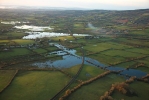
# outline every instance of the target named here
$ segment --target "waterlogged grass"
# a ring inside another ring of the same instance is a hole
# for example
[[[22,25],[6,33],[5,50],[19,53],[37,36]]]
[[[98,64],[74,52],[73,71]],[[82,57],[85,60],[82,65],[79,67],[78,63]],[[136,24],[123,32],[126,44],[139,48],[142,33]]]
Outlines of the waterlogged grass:
[[[149,100],[149,94],[148,96],[149,92],[149,87],[148,83],[140,82],[135,82],[131,84],[130,83],[130,87],[138,94],[138,96],[134,96],[130,97],[117,92],[116,92],[111,96],[115,99],[113,100],[122,100],[120,99],[129,100]]]
[[[82,71],[81,72],[78,77],[78,79],[83,80],[84,81],[96,76],[99,74],[103,73],[104,72],[106,71],[104,70],[103,70],[98,67],[91,66],[87,65],[83,65]]]
[[[14,70],[0,70],[0,91],[2,91],[8,84],[13,77],[16,71]]]
[[[65,75],[57,71],[26,71],[21,73],[19,73],[12,83],[4,92],[0,94],[0,100],[49,100],[51,98],[65,86],[69,80]]]
[[[35,41],[31,40],[17,39],[13,39],[15,40],[11,40],[13,41],[20,45],[24,45],[31,44],[35,43]]]
[[[147,67],[140,67],[136,69],[139,70],[140,70],[149,74],[149,66]]]
[[[40,48],[33,50],[38,53],[44,53],[48,52],[44,49]]]
[[[32,52],[25,48],[15,48],[9,51],[6,51],[0,52],[0,59],[5,59],[17,56],[30,54]]]
[[[99,100],[100,96],[104,95],[105,92],[108,91],[113,83],[122,82],[124,81],[124,78],[116,75],[114,74],[108,74],[110,75],[106,75],[106,76],[91,83],[83,86],[79,89],[71,94],[68,98],[67,100]]]
[[[82,56],[82,52],[81,48],[75,48],[76,52],[77,50],[76,54],[80,56]]]
[[[81,73],[79,75],[78,79],[85,80],[89,79],[90,78],[94,77],[99,74],[103,72],[105,72],[105,71],[97,67],[87,65],[83,65],[83,67]],[[78,71],[81,66],[82,65],[75,65],[77,66],[72,66],[74,67],[64,69],[64,71],[65,71],[71,75],[74,76]]]
[[[76,74],[78,71],[81,65],[77,65],[69,68],[61,69],[73,76],[76,75]]]
[[[132,61],[129,62],[127,62],[116,65],[116,66],[120,67],[129,68],[134,67],[136,66],[132,66],[138,62]]]

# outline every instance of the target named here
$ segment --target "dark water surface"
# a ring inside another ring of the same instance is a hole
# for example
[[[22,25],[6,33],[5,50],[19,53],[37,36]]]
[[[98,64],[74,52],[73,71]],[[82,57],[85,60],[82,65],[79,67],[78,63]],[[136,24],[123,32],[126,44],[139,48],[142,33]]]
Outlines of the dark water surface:
[[[52,67],[63,68],[67,68],[77,65],[82,64],[83,57],[79,56],[75,54],[76,52],[76,50],[65,48],[64,46],[57,44],[52,44],[50,45],[54,45],[60,49],[61,49],[61,51],[57,51],[49,53],[49,55],[53,54],[62,56],[63,59],[61,60],[52,61],[50,60],[44,61],[46,62],[38,63],[39,62],[32,64],[41,68],[46,67]],[[112,71],[118,71],[123,70],[123,71],[119,73],[123,75],[136,76],[138,78],[140,78],[148,74],[144,72],[139,70],[134,69],[130,69],[126,70],[125,68],[117,67],[110,66],[110,67],[105,68]],[[85,59],[84,64],[94,66],[103,67],[103,68],[107,66],[103,64],[98,61],[91,58],[85,57]]]

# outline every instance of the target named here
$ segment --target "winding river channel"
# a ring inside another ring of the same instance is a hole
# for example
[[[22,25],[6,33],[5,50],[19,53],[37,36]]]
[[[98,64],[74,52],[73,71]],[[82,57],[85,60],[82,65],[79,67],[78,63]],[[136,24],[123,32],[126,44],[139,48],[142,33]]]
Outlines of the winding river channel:
[[[68,68],[82,63],[82,61],[83,57],[81,56],[76,55],[76,50],[72,49],[65,48],[65,47],[59,44],[53,43],[52,43],[49,45],[53,45],[59,48],[60,50],[61,48],[61,51],[57,51],[49,53],[49,55],[53,54],[57,55],[61,55],[63,59],[62,60],[58,60],[54,61],[48,60],[44,62],[39,62],[32,64],[41,68],[46,67],[51,67],[64,68]],[[96,60],[91,58],[85,57],[85,59],[84,64],[93,66],[98,67],[106,68],[107,69],[113,71],[122,71],[119,74],[126,76],[126,75],[131,76],[137,76],[135,77],[140,78],[146,75],[148,74],[144,72],[139,70],[134,69],[130,69],[126,70],[125,68],[117,67],[119,66],[115,67],[111,66],[109,67],[105,67],[107,66],[103,64]]]
[[[51,67],[64,68],[68,68],[82,63],[83,57],[76,55],[76,50],[72,49],[65,48],[64,46],[54,43],[49,44],[52,45],[53,45],[60,49],[60,51],[57,51],[49,53],[49,55],[51,55],[53,54],[62,56],[63,59],[62,60],[58,60],[54,61],[48,60],[44,62],[40,62],[34,63],[32,64],[41,68],[44,67]],[[21,26],[16,26],[13,28],[22,29],[26,29],[30,31],[28,32],[24,32],[28,34],[28,35],[23,37],[23,39],[31,39],[47,37],[51,37],[66,36],[70,35],[71,34],[60,33],[48,32],[44,32],[44,30],[49,30],[53,29],[48,26],[39,26],[27,25],[23,25]],[[140,78],[146,75],[147,73],[144,72],[139,70],[134,69],[130,69],[126,70],[125,68],[118,67],[120,66],[114,67],[112,66],[108,67],[105,65],[96,60],[91,58],[85,57],[84,64],[85,64],[98,67],[102,67],[102,68],[114,71],[121,71],[120,74],[122,75],[137,76],[135,77]],[[87,34],[72,34],[75,36],[90,36]],[[18,23],[18,22],[11,22],[12,25],[13,24]],[[11,24],[9,23],[5,22],[6,23],[2,22],[5,24]],[[21,22],[23,23],[25,23],[26,22]]]

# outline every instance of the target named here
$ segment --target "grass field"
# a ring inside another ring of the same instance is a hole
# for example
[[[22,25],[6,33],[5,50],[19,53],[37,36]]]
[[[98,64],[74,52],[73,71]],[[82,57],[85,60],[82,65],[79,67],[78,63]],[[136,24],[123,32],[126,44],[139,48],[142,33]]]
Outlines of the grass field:
[[[14,70],[0,70],[0,91],[4,90],[2,89],[5,88],[13,77],[16,71]]]
[[[101,43],[97,44],[101,47],[109,48],[116,49],[121,49],[130,48],[132,46],[129,46],[117,43],[111,42],[110,43],[107,39],[107,42],[103,43]]]
[[[126,62],[121,64],[115,65],[119,67],[129,68],[133,65],[137,63],[138,62],[132,61],[128,62]]]
[[[11,58],[16,56],[25,55],[32,53],[32,52],[25,48],[15,48],[10,51],[6,51],[0,52],[0,59],[4,59]]]
[[[50,39],[52,40],[59,41],[60,38],[61,41],[70,40],[74,40],[74,37],[70,36],[62,36],[60,37],[51,37]]]
[[[140,70],[144,72],[149,73],[149,67],[140,67],[136,69],[139,70]]]
[[[17,37],[22,37],[27,34],[23,33],[24,32],[17,32],[13,31],[15,32],[11,32],[5,33],[8,35],[6,36]]]
[[[106,65],[110,64],[113,64],[119,62],[125,61],[125,58],[123,57],[118,56],[112,57],[114,56],[109,56],[99,53],[101,54],[95,54],[87,56],[94,59],[95,59],[104,64],[108,64]]]
[[[104,95],[105,92],[108,91],[113,83],[120,82],[124,81],[124,79],[125,78],[119,77],[118,76],[114,74],[110,74],[106,76],[93,82],[82,87],[70,95],[67,100],[99,100],[100,96]]]
[[[44,48],[50,51],[58,50],[58,48],[54,46],[49,46],[51,47]]]
[[[108,49],[108,48],[100,46],[100,44],[90,44],[86,46],[83,46],[84,49],[90,51],[94,52],[98,52],[103,51]]]
[[[76,23],[74,24],[74,28],[80,29],[79,28],[83,29],[84,27],[82,23]]]
[[[15,40],[11,40],[13,41],[20,45],[24,45],[36,43],[32,40],[28,40],[20,39],[13,39]]]
[[[65,86],[73,77],[75,78],[72,84],[59,95],[55,100],[64,95],[66,90],[76,88],[76,86],[82,83],[83,85],[74,92],[64,100],[99,100],[102,95],[111,88],[112,84],[126,81],[126,77],[113,72],[94,81],[90,83],[84,84],[87,80],[91,80],[93,78],[107,71],[93,66],[84,64],[81,71],[77,77],[74,77],[77,73],[81,65],[72,66],[68,68],[62,67],[62,69],[59,65],[60,70],[49,71],[47,67],[50,67],[49,63],[53,63],[53,68],[60,64],[61,62],[56,60],[68,60],[64,56],[60,56],[53,54],[49,54],[52,52],[61,50],[53,45],[52,47],[49,43],[57,43],[64,46],[69,49],[73,49],[77,51],[76,54],[80,56],[88,57],[95,60],[88,60],[96,64],[95,59],[104,65],[100,67],[108,66],[106,68],[111,66],[116,67],[122,67],[119,69],[124,69],[125,75],[129,75],[134,74],[133,71],[131,74],[131,69],[136,70],[135,74],[141,75],[145,72],[149,74],[149,23],[148,25],[149,17],[148,9],[143,10],[127,11],[100,11],[96,10],[86,11],[71,10],[67,11],[58,11],[48,10],[48,11],[39,9],[33,10],[16,10],[2,9],[0,12],[0,91],[4,89],[4,90],[0,95],[0,100],[49,100]],[[131,89],[135,91],[139,96],[127,96],[122,94],[115,90],[111,96],[116,100],[149,100],[149,87],[148,83],[143,82],[135,80],[134,82],[129,85]],[[45,26],[49,26],[53,29],[51,30],[46,29],[42,32],[68,33],[77,34],[79,36],[64,36],[37,38],[35,40],[23,39],[22,40],[23,36],[27,36],[29,32],[34,33],[34,30],[33,32],[27,29],[18,29],[13,27],[22,25]],[[3,24],[2,25],[1,21],[19,21],[21,22],[13,25]],[[6,89],[5,88],[12,78],[13,80]],[[78,34],[85,34],[92,35],[90,36],[82,36]],[[19,45],[23,45],[26,47],[19,48]],[[38,66],[43,66],[46,68],[41,68]],[[71,63],[63,61],[62,63]],[[22,23],[26,21],[30,23]],[[140,65],[138,68],[135,66]],[[125,68],[131,68],[129,70]],[[73,62],[77,61],[78,60],[74,60]],[[123,89],[120,87],[121,91]]]
[[[138,62],[146,64],[144,65],[148,67],[149,67],[149,57],[139,60],[136,61]]]
[[[26,71],[24,72],[19,72],[19,73],[10,86],[1,94],[0,95],[0,100],[47,100],[54,96],[57,92],[65,86],[69,80],[65,75],[59,72],[55,71]]]
[[[0,44],[7,43],[10,41],[8,40],[0,40]]]
[[[134,53],[121,50],[111,50],[103,52],[100,54],[104,54],[110,56],[115,56],[128,57],[140,57],[145,55],[142,54]]]
[[[83,65],[83,66],[82,70],[77,79],[82,80],[84,81],[94,77],[97,76],[97,75],[102,73],[105,72],[105,71],[97,67],[87,65]]]
[[[149,94],[148,96],[149,92],[149,87],[148,83],[139,82],[135,82],[131,84],[130,83],[130,87],[138,94],[138,96],[134,96],[130,97],[117,92],[116,92],[111,96],[115,99],[113,100],[122,100],[120,99],[129,100],[148,100],[149,98]]]
[[[45,49],[39,48],[34,50],[32,50],[38,53],[46,53],[47,51]]]
[[[149,48],[132,48],[130,49],[126,49],[126,51],[130,51],[136,53],[149,54]]]
[[[99,74],[105,71],[97,67],[87,65],[83,65],[83,68],[80,74],[79,73],[79,77],[77,79],[81,80],[85,80],[84,81],[90,78],[94,77]],[[77,66],[72,66],[74,67],[64,69],[64,71],[68,73],[73,76],[76,74],[79,69],[81,65],[75,65]]]
[[[78,65],[68,68],[61,69],[73,76],[76,75],[76,74],[78,71],[81,65]]]

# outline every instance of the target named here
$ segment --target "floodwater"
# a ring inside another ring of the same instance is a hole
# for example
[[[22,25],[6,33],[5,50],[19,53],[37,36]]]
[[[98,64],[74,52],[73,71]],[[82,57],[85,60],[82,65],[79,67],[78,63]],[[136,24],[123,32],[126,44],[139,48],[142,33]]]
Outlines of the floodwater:
[[[23,37],[23,39],[33,39],[47,37],[52,37],[65,36],[69,36],[71,35],[66,33],[62,33],[48,32],[25,32],[29,34],[29,35]],[[75,36],[89,36],[91,35],[85,34],[72,34]]]
[[[24,23],[22,24],[29,23],[27,20],[27,22],[23,21],[24,22],[16,21],[8,21],[10,22],[6,21],[3,21],[0,23],[5,24],[11,24],[12,25],[19,24]]]
[[[23,37],[23,39],[33,39],[47,37],[53,37],[64,36],[68,36],[71,34],[65,33],[61,33],[49,32],[45,32],[45,31],[54,29],[49,26],[38,26],[30,25],[26,25],[24,24],[26,23],[31,23],[27,21],[28,22],[13,21],[11,21],[7,22],[3,21],[0,23],[4,24],[8,24],[17,25],[13,27],[17,29],[23,29],[29,31],[24,33],[27,33],[28,35]],[[84,34],[72,34],[75,36],[90,36],[92,35]],[[18,24],[23,24],[25,25],[21,25],[17,26]]]
[[[32,64],[39,67],[51,67],[64,68],[68,68],[82,63],[83,58],[82,57],[75,54],[77,50],[65,48],[64,46],[58,44],[52,43],[49,45],[53,45],[62,50],[58,51],[55,51],[48,54],[47,56],[49,55],[53,55],[53,54],[57,55],[62,56],[63,60],[51,61],[50,60],[40,63],[39,62]],[[33,39],[47,37],[53,37],[64,36],[68,36],[71,34],[63,33],[47,32],[41,32],[47,30],[51,30],[52,28],[48,26],[42,26],[26,25],[22,25],[20,26],[16,26],[13,28],[21,29],[25,29],[31,32],[25,32],[29,34],[28,35],[23,37],[23,39]],[[107,66],[103,64],[96,60],[89,58],[85,57],[85,59],[84,64],[101,67],[105,68],[104,67],[109,70],[116,71],[121,71],[120,74],[124,75],[135,76],[139,78],[146,75],[148,73],[143,72],[139,70],[133,69],[129,69],[127,70],[123,68],[119,67],[115,67],[111,66],[107,68],[105,67]],[[26,21],[28,22],[12,21],[8,22],[4,21],[0,22],[3,24],[10,24],[14,25],[19,24],[25,24],[30,22]],[[85,34],[72,34],[75,36],[89,36],[91,35]],[[91,26],[91,24],[88,25]],[[94,46],[96,46],[95,44]]]
[[[82,57],[75,54],[76,52],[76,50],[72,49],[65,48],[65,47],[59,44],[53,43],[52,43],[49,45],[54,45],[60,49],[61,49],[61,51],[57,51],[49,53],[49,55],[53,54],[57,55],[61,55],[63,59],[61,60],[54,61],[48,60],[44,62],[40,63],[39,62],[32,64],[35,66],[37,66],[41,68],[46,67],[52,67],[63,68],[67,68],[77,65],[82,64],[83,57],[82,59]],[[84,64],[99,67],[105,68],[112,71],[121,71],[120,74],[126,76],[124,75],[135,76],[138,78],[140,78],[146,75],[148,74],[139,70],[133,69],[126,70],[125,68],[117,67],[115,67],[111,66],[106,68],[106,65],[103,64],[96,60],[91,58],[85,57],[85,59]]]
[[[32,31],[41,31],[49,30],[53,29],[48,26],[41,26],[27,25],[23,25],[21,26],[16,26],[13,28],[22,29],[26,29]]]
[[[47,30],[52,30],[52,28],[48,26],[39,26],[27,25],[24,25],[20,26],[16,26],[13,28],[21,29],[25,29],[31,31],[29,32],[24,32],[30,35],[28,35],[23,37],[23,39],[33,39],[47,37],[53,37],[64,36],[68,36],[71,34],[63,33],[47,32],[41,32]],[[90,36],[92,35],[84,34],[72,34],[75,36]]]

